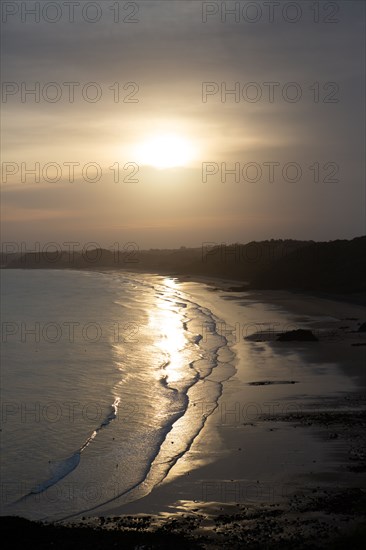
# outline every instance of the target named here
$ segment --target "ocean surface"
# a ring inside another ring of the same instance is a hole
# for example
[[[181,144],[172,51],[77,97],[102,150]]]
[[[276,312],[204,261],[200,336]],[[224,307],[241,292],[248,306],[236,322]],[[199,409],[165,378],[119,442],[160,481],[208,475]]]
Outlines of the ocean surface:
[[[1,291],[2,339],[1,366],[1,515],[21,515],[30,519],[52,520],[97,514],[148,495],[190,447],[212,410],[199,405],[217,403],[222,391],[222,384],[234,374],[233,354],[227,341],[218,331],[219,320],[206,308],[178,289],[175,279],[143,274],[61,270],[3,270]]]

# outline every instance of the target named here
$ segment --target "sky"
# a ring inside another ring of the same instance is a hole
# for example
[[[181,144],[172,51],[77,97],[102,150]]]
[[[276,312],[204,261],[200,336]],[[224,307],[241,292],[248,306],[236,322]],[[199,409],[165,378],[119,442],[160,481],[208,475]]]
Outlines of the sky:
[[[141,249],[200,246],[205,242],[229,243],[276,238],[327,240],[356,237],[365,233],[365,3],[360,1],[245,1],[209,2],[178,0],[39,2],[2,2],[2,180],[2,243],[24,243],[31,250],[39,243],[93,243],[106,247],[133,242]]]

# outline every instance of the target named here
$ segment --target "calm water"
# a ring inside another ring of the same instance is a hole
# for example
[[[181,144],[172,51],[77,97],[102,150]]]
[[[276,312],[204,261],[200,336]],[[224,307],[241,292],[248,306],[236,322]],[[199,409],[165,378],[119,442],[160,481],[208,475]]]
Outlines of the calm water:
[[[222,390],[222,382],[233,374],[232,355],[225,339],[216,332],[217,320],[211,312],[180,291],[172,279],[147,275],[49,270],[3,270],[2,275],[2,459],[1,464],[2,514],[16,514],[35,519],[57,519],[108,510],[108,506],[129,502],[148,494],[185,452],[204,425],[205,415],[197,414],[199,402],[217,402]]]

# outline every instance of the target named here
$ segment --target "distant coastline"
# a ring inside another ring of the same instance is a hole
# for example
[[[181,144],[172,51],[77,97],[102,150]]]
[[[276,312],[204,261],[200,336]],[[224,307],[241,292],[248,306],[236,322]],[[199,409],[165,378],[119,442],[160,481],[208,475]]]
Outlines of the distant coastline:
[[[231,290],[242,290],[249,289],[307,291],[319,293],[323,295],[345,295],[347,300],[354,298],[359,303],[366,290],[365,274],[366,270],[366,235],[349,240],[339,240],[323,242],[288,240],[274,240],[216,245],[205,243],[200,248],[159,249],[143,250],[134,249],[121,251],[98,248],[86,252],[73,250],[44,251],[8,253],[4,252],[0,254],[0,268],[7,269],[114,269],[174,276],[181,278],[201,278],[224,279],[233,282]]]

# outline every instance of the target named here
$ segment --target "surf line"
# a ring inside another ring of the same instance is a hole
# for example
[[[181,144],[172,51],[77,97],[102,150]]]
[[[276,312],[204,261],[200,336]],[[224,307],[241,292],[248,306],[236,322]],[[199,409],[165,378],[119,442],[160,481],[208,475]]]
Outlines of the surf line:
[[[116,398],[114,402],[111,406],[111,410],[100,425],[100,426],[95,429],[78,450],[68,457],[55,463],[53,467],[51,465],[51,477],[35,486],[25,495],[24,495],[14,502],[14,504],[21,502],[32,495],[42,493],[47,489],[60,481],[72,472],[79,465],[81,457],[81,453],[87,448],[101,430],[109,425],[117,416],[118,406],[120,402],[120,398]],[[48,464],[52,464],[50,460]]]
[[[65,521],[99,509],[114,502],[132,495],[132,501],[145,497],[149,493],[166,478],[170,471],[180,458],[188,452],[196,439],[201,432],[209,416],[217,409],[219,400],[223,392],[223,383],[233,376],[237,370],[233,366],[233,371],[226,377],[219,381],[208,379],[219,363],[218,356],[218,350],[224,347],[230,347],[226,337],[222,335],[222,341],[220,345],[217,344],[213,353],[215,360],[215,364],[203,376],[194,366],[195,360],[188,364],[192,368],[198,373],[191,387],[198,382],[204,383],[208,382],[217,385],[217,394],[215,398],[215,405],[210,412],[203,414],[195,432],[186,443],[185,447],[165,462],[160,462],[162,449],[168,438],[168,434],[172,432],[175,424],[180,418],[186,414],[189,401],[188,395],[185,392],[186,405],[184,409],[173,419],[163,437],[160,441],[144,472],[139,480],[122,492],[107,499],[89,508],[80,510],[58,519],[57,523]],[[216,331],[219,320],[209,309],[200,306],[192,300],[186,299],[186,302],[191,304],[199,310],[205,317],[209,317],[212,327],[212,333],[218,333]],[[141,487],[144,492],[144,484],[148,483],[157,470],[158,479],[151,485],[147,487],[146,493],[140,496],[133,497],[135,491],[138,492]],[[198,347],[203,339],[203,335],[198,334],[190,341]],[[170,388],[165,375],[161,380],[162,385],[176,392],[177,390]],[[169,360],[167,359],[161,366],[162,369],[169,365]],[[235,355],[233,354],[233,358],[222,363],[230,364]],[[202,350],[202,358],[205,358],[205,350]],[[158,468],[165,465],[160,474]],[[126,501],[120,505],[130,502]]]

